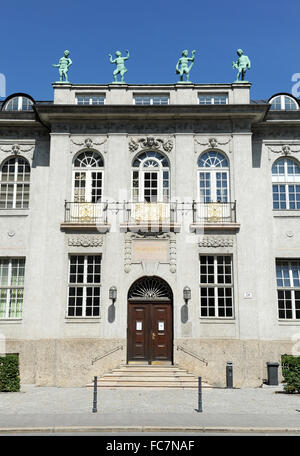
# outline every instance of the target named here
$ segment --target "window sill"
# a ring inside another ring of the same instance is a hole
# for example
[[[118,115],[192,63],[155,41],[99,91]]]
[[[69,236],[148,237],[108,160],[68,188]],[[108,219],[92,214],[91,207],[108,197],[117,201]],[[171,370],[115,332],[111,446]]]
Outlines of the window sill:
[[[273,216],[276,217],[300,217],[300,210],[273,210]]]
[[[290,320],[283,319],[285,320],[278,320],[279,325],[282,326],[300,326],[300,320],[296,320],[288,319]]]
[[[101,321],[101,317],[65,317],[65,323],[98,323]]]
[[[235,324],[236,322],[237,321],[233,318],[226,318],[212,317],[208,318],[204,317],[199,317],[199,319],[201,322],[201,324],[223,324]]]
[[[19,324],[23,322],[23,319],[21,318],[0,318],[0,325],[3,324]]]
[[[13,216],[20,216],[24,217],[29,215],[29,209],[0,209],[0,217]]]

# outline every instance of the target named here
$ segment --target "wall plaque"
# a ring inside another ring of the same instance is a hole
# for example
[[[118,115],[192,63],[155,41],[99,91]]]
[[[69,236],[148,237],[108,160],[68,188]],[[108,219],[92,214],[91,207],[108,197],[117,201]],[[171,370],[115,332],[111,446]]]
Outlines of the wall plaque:
[[[132,240],[132,262],[135,263],[143,261],[147,261],[164,262],[164,263],[169,262],[169,242],[164,240]]]

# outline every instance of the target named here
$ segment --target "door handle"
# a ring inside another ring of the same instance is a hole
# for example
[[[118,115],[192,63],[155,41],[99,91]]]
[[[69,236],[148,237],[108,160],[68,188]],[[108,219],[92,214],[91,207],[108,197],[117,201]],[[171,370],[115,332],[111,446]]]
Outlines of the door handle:
[[[152,334],[152,340],[155,340],[156,335],[153,331]]]

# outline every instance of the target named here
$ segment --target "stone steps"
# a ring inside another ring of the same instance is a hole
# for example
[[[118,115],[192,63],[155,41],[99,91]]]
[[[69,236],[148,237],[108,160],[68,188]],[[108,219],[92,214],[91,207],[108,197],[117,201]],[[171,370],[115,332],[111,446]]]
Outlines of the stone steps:
[[[198,378],[184,369],[173,365],[123,365],[119,368],[115,369],[111,372],[103,375],[104,376],[98,378],[98,386],[100,389],[121,388],[185,388],[198,388]],[[89,383],[87,387],[93,387],[93,383]],[[210,386],[203,382],[203,386]]]

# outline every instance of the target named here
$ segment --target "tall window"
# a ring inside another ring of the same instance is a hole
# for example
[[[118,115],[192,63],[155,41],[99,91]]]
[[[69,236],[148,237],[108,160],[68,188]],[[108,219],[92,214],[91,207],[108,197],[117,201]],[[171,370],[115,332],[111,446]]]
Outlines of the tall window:
[[[151,203],[160,202],[169,202],[169,163],[168,159],[158,152],[150,151],[148,152],[143,152],[134,159],[132,167],[132,197],[134,202],[147,202]]]
[[[71,255],[69,261],[69,271],[68,316],[77,317],[92,317],[100,315],[100,304],[101,270],[101,256],[99,255],[94,256],[90,255],[86,256],[82,255]]]
[[[204,256],[200,255],[200,307],[201,317],[222,317],[226,318],[233,317],[233,285],[232,262],[232,256]]]
[[[22,157],[13,157],[4,161],[0,169],[0,209],[24,209],[28,208],[29,204],[30,171],[30,166],[26,159]]]
[[[300,210],[300,166],[296,161],[288,158],[280,158],[273,164],[272,169],[273,195],[273,209],[284,210]]]
[[[104,163],[102,157],[98,152],[92,151],[85,151],[78,155],[74,162],[73,196],[73,202],[90,202],[94,203],[101,201],[103,185],[103,173]]]
[[[198,171],[199,193],[200,201],[205,203],[216,202],[229,202],[229,167],[227,158],[222,153],[215,151],[208,151],[200,156],[198,162]]]
[[[25,259],[23,258],[0,258],[0,318],[4,319],[9,318],[21,318],[22,314],[24,287]]]
[[[277,260],[276,263],[277,292],[278,298],[278,313],[279,319],[300,319],[300,259],[295,260]]]

